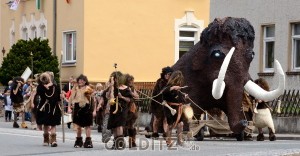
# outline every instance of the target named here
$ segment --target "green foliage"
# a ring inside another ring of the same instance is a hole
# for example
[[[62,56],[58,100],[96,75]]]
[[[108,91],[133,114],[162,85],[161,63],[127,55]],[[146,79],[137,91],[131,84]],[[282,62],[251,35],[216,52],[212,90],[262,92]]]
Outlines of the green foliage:
[[[24,40],[20,40],[15,44],[12,47],[10,51],[4,59],[1,66],[0,71],[0,81],[3,85],[7,85],[7,82],[17,76],[21,76],[27,66],[32,70],[32,62],[33,64],[33,74],[40,73],[47,71],[51,71],[54,73],[56,82],[59,82],[59,68],[58,58],[51,53],[51,49],[48,44],[49,40],[41,40],[40,38],[36,38],[28,41]]]

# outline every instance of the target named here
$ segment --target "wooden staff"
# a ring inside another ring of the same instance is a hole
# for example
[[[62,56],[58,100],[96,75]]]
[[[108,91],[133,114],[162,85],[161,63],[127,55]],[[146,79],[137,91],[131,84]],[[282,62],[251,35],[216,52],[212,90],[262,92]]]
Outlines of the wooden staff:
[[[62,120],[62,133],[63,137],[62,135],[63,139],[63,144],[65,141],[65,137],[64,122],[64,107],[65,109],[64,105],[64,101],[62,98],[61,102],[61,106],[62,110],[61,108]],[[63,51],[61,51],[61,56],[60,63],[59,74],[60,84],[60,88],[62,91],[62,86],[61,71],[62,63],[63,55]]]

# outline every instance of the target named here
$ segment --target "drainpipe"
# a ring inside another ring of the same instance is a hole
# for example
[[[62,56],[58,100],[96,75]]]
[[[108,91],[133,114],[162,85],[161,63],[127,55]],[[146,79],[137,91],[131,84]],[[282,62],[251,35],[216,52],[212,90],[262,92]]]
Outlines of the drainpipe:
[[[57,0],[53,0],[53,55],[56,56],[56,36],[57,32],[56,34],[57,30]]]

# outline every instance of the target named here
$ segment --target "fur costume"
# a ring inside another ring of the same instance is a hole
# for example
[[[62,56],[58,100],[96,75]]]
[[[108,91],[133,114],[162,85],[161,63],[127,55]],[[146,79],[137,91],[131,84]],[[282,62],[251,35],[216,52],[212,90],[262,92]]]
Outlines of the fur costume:
[[[254,116],[254,120],[255,126],[259,128],[263,128],[267,127],[271,128],[273,133],[275,133],[275,130],[273,121],[271,113],[269,108],[265,108],[263,109],[257,109],[258,113],[255,113]]]

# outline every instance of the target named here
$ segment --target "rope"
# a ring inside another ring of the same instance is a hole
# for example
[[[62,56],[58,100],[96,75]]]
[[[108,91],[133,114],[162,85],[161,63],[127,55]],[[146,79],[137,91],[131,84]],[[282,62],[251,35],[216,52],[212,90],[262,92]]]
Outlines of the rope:
[[[151,97],[146,94],[141,92],[142,91],[136,90],[138,92],[146,96],[147,97],[143,99],[149,99],[153,100],[153,101],[158,103],[159,104],[164,105],[162,103],[157,101],[158,100],[153,99],[155,96]],[[139,98],[139,100],[141,99],[143,98]],[[163,92],[158,93],[160,94]],[[155,95],[157,96],[159,95]]]
[[[159,104],[163,105],[163,104],[154,99],[152,99],[160,94],[162,94],[162,90],[158,95],[153,96],[153,97],[147,95],[147,94],[140,92],[142,91],[136,90],[137,91],[142,94],[146,96],[147,97],[143,99],[150,99],[158,103]],[[229,130],[232,131],[226,127],[219,122],[219,121],[209,114],[207,113],[208,115],[220,125],[227,130]],[[205,110],[198,105],[191,99],[188,97],[187,97],[194,105],[204,112],[206,112]],[[184,95],[186,95],[188,94],[181,92],[180,90],[178,91]],[[141,99],[140,97],[139,99]]]
[[[207,114],[220,125],[227,130],[229,130],[232,131],[226,127],[222,124],[216,119],[211,115],[208,113]],[[207,112],[205,110],[198,105],[191,99],[189,99],[191,98],[187,96],[187,97],[192,103],[193,104],[197,107],[204,112]],[[184,93],[179,90],[179,92],[183,94],[183,95],[187,95],[187,93]]]

